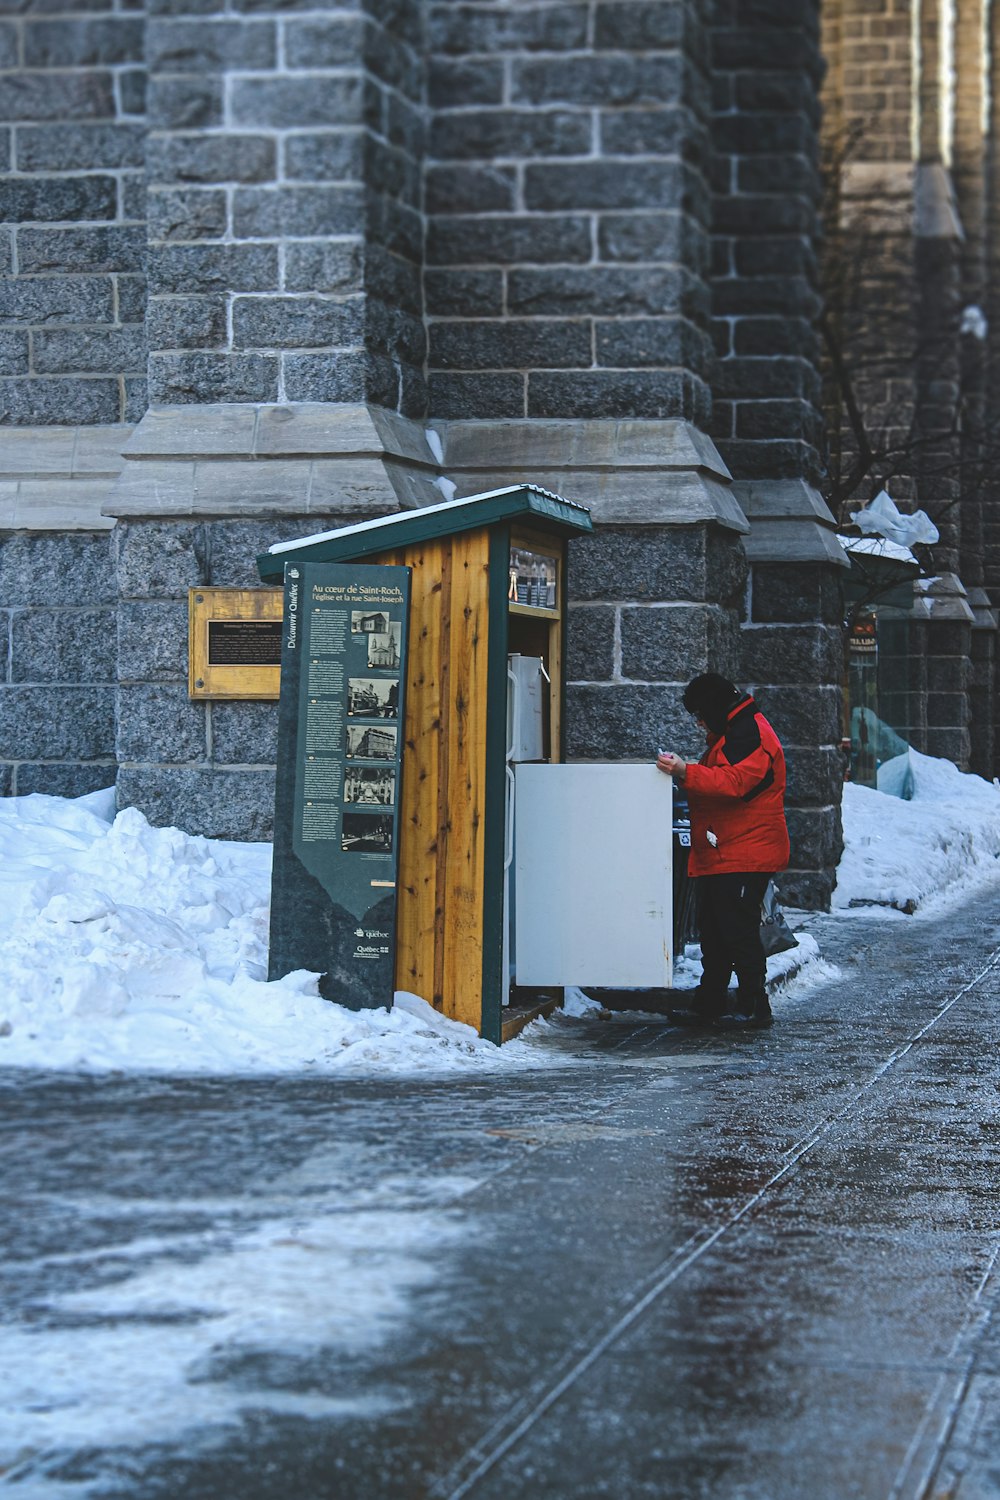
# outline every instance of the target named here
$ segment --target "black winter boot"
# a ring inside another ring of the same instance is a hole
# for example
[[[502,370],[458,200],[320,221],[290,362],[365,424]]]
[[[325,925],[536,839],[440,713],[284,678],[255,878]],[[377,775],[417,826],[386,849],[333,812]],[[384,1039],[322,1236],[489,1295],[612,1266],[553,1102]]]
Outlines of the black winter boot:
[[[713,1020],[713,1028],[721,1030],[761,1030],[769,1028],[773,1022],[773,1017],[766,991],[762,992],[751,1001],[748,1008],[745,998],[736,993],[732,1005]]]
[[[726,1001],[708,993],[699,985],[691,992],[690,1003],[685,1006],[670,1009],[667,1014],[673,1024],[690,1028],[711,1028],[725,1008]]]

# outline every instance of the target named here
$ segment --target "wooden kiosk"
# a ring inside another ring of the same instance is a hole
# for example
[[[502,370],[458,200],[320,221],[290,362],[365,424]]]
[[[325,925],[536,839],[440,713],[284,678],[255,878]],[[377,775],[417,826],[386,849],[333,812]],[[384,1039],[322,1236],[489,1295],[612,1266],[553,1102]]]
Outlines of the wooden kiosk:
[[[548,678],[543,705],[542,760],[562,760],[563,674],[567,538],[593,531],[588,509],[533,486],[522,485],[385,517],[275,547],[258,558],[260,577],[270,586],[283,582],[285,564],[356,563],[403,565],[411,570],[403,755],[399,812],[395,987],[421,996],[449,1017],[465,1022],[497,1044],[503,1039],[509,979],[505,966],[505,863],[509,863],[506,792],[509,777],[508,656],[540,657]]]

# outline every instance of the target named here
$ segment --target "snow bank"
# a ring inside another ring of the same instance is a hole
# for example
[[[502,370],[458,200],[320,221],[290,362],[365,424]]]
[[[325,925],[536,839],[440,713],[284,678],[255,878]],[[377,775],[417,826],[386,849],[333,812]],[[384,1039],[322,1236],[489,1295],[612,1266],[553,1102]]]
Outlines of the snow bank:
[[[113,792],[101,792],[76,800],[34,795],[0,800],[0,1065],[187,1073],[400,1071],[514,1068],[540,1062],[542,1057],[523,1040],[498,1050],[467,1026],[447,1020],[417,996],[400,994],[393,1009],[354,1013],[320,998],[315,975],[303,970],[274,983],[265,982],[271,846],[211,840],[151,826],[135,808],[115,815]]]
[[[845,787],[842,811],[845,844],[832,903],[835,910],[872,906],[893,906],[901,911],[934,914],[1000,875],[1000,787],[981,778],[958,771],[952,763],[910,750],[915,789],[911,801],[901,801],[884,793],[848,783]]]

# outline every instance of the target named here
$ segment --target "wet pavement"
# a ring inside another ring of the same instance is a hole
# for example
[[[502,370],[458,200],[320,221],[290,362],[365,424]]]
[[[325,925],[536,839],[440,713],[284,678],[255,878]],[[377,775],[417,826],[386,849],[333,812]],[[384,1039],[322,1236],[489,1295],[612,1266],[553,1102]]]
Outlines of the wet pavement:
[[[559,1020],[547,1031],[547,1065],[533,1072],[424,1081],[95,1079],[4,1074],[0,1385],[0,1491],[29,1500],[437,1500],[612,1496],[692,1500],[989,1500],[1000,1495],[1000,1319],[997,1308],[1000,985],[1000,890],[936,923],[870,916],[808,922],[841,977],[800,996],[776,997],[774,1030],[746,1037],[682,1034],[659,1019]]]

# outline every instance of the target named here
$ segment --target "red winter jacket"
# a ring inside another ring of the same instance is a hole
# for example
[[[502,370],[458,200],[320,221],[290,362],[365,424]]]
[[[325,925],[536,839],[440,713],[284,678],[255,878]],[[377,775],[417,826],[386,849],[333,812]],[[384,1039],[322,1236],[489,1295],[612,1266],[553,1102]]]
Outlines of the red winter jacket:
[[[789,842],[784,813],[786,770],[782,748],[776,734],[748,694],[729,713],[724,734],[710,736],[708,748],[700,763],[689,763],[684,781],[690,807],[691,833],[688,873],[694,877],[737,872],[778,872],[788,864]],[[714,834],[715,844],[707,836]]]

